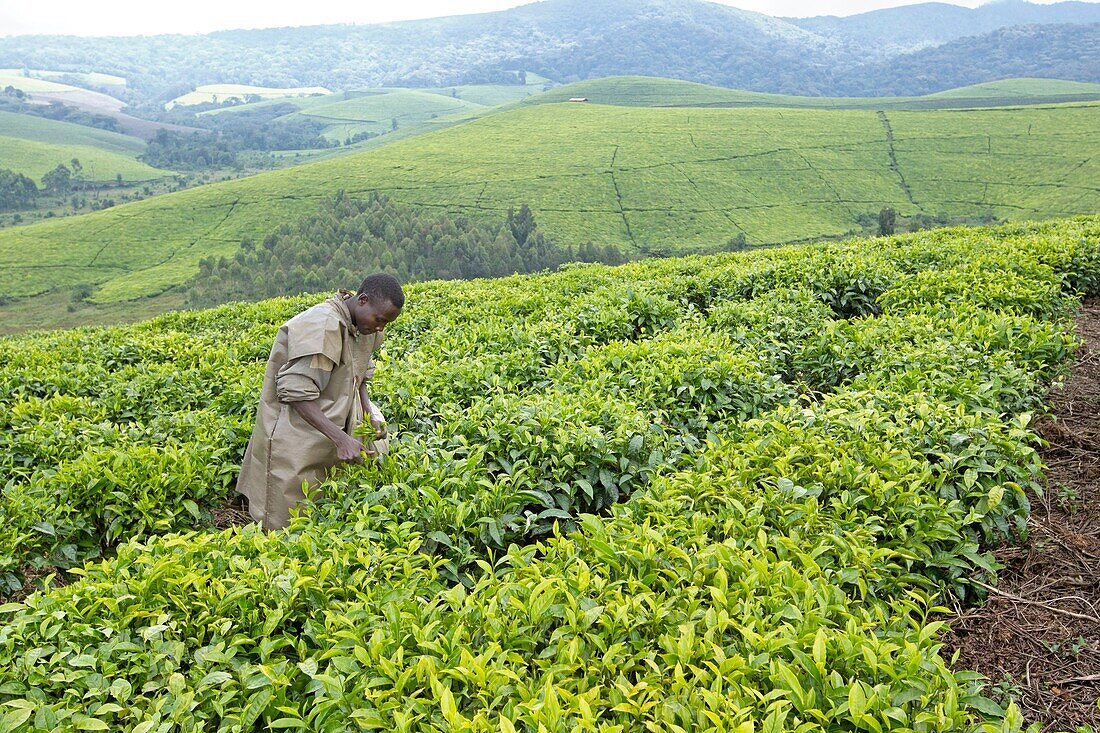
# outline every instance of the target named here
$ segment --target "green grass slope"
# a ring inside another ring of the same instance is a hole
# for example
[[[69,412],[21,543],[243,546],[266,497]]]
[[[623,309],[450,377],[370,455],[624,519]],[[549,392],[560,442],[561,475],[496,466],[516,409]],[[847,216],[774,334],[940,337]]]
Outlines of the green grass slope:
[[[643,253],[685,253],[714,247],[743,232],[750,244],[768,244],[844,235],[854,230],[856,219],[889,204],[902,213],[990,215],[1010,219],[1041,218],[1099,211],[1100,105],[967,111],[835,111],[775,109],[649,109],[573,104],[535,106],[500,114],[363,153],[172,194],[79,217],[0,232],[0,295],[9,298],[27,296],[78,283],[95,284],[92,301],[109,302],[149,296],[186,280],[196,272],[198,259],[213,254],[232,255],[244,235],[259,239],[278,225],[312,211],[319,200],[342,189],[352,193],[383,190],[400,202],[499,216],[509,207],[529,202],[542,228],[563,243],[611,243]]]
[[[1006,98],[1015,96],[1023,98],[1034,97],[1079,97],[1093,99],[1100,95],[1100,84],[1056,79],[1032,78],[1012,78],[955,88],[927,95],[927,98],[937,98],[960,97],[967,98],[1000,97]]]
[[[514,102],[541,93],[543,84],[530,84],[524,85],[501,84],[465,85],[435,88],[430,91],[446,96],[450,96],[479,105],[492,107]]]
[[[539,104],[563,102],[573,98],[587,98],[590,103],[626,106],[659,107],[779,107],[825,109],[919,109],[961,108],[1100,100],[1100,85],[1051,79],[1012,79],[963,87],[921,97],[807,97],[747,91],[671,79],[635,76],[601,78],[566,84],[522,100],[519,104]]]
[[[6,78],[29,79],[36,79],[68,86],[65,82],[70,79],[79,81],[83,85],[92,87],[124,89],[127,85],[127,80],[122,77],[95,72],[75,72],[35,69],[30,69],[28,74],[24,76],[23,69],[0,69],[0,77]]]
[[[110,181],[115,179],[117,174],[121,174],[126,181],[141,181],[157,179],[172,173],[152,167],[130,156],[87,145],[53,144],[0,135],[0,167],[16,171],[40,182],[43,175],[62,163],[68,165],[74,157],[82,164],[84,178],[90,181]]]
[[[24,114],[0,111],[0,136],[53,144],[74,145],[96,147],[105,151],[133,156],[141,155],[146,149],[146,143],[138,138],[101,129]]]
[[[360,132],[384,133],[392,130],[393,120],[397,119],[398,127],[420,125],[432,119],[461,113],[481,110],[483,105],[441,94],[407,89],[394,89],[325,104],[309,106],[294,115],[328,124],[323,134],[332,139],[342,139]]]
[[[210,109],[197,113],[197,116],[230,115],[249,112],[273,106],[292,106],[300,110],[315,106],[332,104],[334,99],[344,99],[351,98],[351,94],[340,93],[329,95],[321,95],[302,97],[284,97],[261,100],[261,101]]]
[[[247,96],[254,96],[266,99],[290,98],[304,96],[317,96],[330,95],[331,91],[322,87],[305,87],[287,88],[267,87],[239,84],[211,84],[200,86],[188,93],[179,96],[166,103],[166,107],[194,105],[205,103],[219,103],[235,99],[242,100]]]

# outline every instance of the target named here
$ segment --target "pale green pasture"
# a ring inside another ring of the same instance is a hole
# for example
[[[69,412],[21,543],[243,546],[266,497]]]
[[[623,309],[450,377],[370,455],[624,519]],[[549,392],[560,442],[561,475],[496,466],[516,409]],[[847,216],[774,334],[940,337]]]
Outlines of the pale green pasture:
[[[230,115],[240,113],[245,113],[277,105],[291,105],[299,110],[324,104],[330,104],[334,96],[342,99],[344,95],[315,95],[317,96],[293,97],[277,97],[254,102],[207,110],[197,113],[197,116],[220,115]]]
[[[29,69],[30,78],[36,78],[47,81],[54,79],[72,78],[79,79],[90,86],[109,87],[117,87],[121,88],[127,86],[127,81],[124,77],[95,72],[74,72],[54,70]],[[0,77],[9,76],[22,77],[22,69],[0,69]]]
[[[683,253],[714,248],[742,231],[750,243],[766,244],[845,235],[858,229],[856,219],[888,205],[905,214],[1031,218],[1100,211],[1095,153],[1100,151],[1100,105],[941,112],[889,112],[898,169],[893,168],[885,127],[874,111],[763,109],[657,109],[563,104],[523,107],[364,152],[146,200],[94,214],[0,232],[0,295],[19,296],[47,290],[58,283],[28,276],[19,266],[42,258],[88,268],[84,281],[96,285],[92,300],[109,302],[153,295],[192,276],[202,256],[232,254],[244,236],[260,239],[277,226],[313,211],[320,200],[342,190],[355,195],[379,189],[404,202],[497,219],[510,207],[529,203],[541,227],[563,245],[589,241],[652,253]]]
[[[308,87],[286,88],[266,87],[238,84],[213,84],[199,86],[193,91],[177,97],[166,104],[166,108],[178,105],[186,106],[212,102],[217,103],[224,102],[231,99],[243,99],[249,95],[254,95],[264,99],[320,95],[327,95],[331,94],[330,90],[322,87]]]
[[[399,126],[420,125],[433,119],[460,113],[480,110],[481,106],[464,100],[433,93],[403,89],[398,89],[310,107],[302,110],[296,115],[328,124],[324,134],[331,139],[342,139],[360,132],[370,131],[381,134],[392,130],[392,123],[395,118]]]
[[[518,102],[523,105],[564,102],[572,98],[586,98],[589,103],[625,106],[654,107],[776,107],[822,109],[930,109],[950,107],[970,108],[994,105],[1063,102],[1100,99],[1100,85],[1051,79],[1011,79],[963,87],[921,97],[807,97],[747,91],[671,79],[635,76],[622,76],[586,80],[563,85]]]
[[[460,99],[480,105],[487,106],[497,106],[522,100],[540,93],[548,80],[528,72],[526,85],[493,84],[465,85],[433,88],[429,91],[446,96],[455,96]]]
[[[28,93],[41,92],[61,92],[70,91],[77,88],[69,85],[36,78],[23,76],[19,70],[13,69],[0,69],[0,88],[10,86]]]
[[[91,181],[113,181],[120,172],[126,181],[141,181],[157,179],[172,174],[168,171],[156,169],[129,156],[86,145],[59,145],[11,137],[0,136],[0,168],[6,168],[23,174],[39,182],[44,174],[63,163],[68,166],[74,157],[82,164],[84,179]]]
[[[0,136],[54,144],[77,145],[96,147],[106,151],[133,156],[142,154],[146,147],[145,142],[138,138],[95,128],[23,114],[0,111]]]
[[[969,98],[992,97],[1025,96],[1100,95],[1100,84],[1056,79],[1034,78],[1022,77],[988,82],[956,88],[926,95],[931,98],[960,97]]]

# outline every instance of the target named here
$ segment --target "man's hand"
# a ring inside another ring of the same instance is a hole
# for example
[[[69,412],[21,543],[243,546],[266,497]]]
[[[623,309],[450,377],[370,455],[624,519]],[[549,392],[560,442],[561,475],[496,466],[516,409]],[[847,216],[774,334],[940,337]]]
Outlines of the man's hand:
[[[325,416],[318,405],[316,400],[310,401],[290,403],[293,407],[304,420],[332,441],[337,451],[337,456],[340,461],[351,462],[360,460],[364,454],[373,457],[377,454],[372,450],[366,450],[363,442],[344,433],[342,429]]]
[[[373,451],[366,451],[364,444],[356,438],[343,434],[343,437],[335,443],[339,460],[347,462],[352,462],[361,460],[363,454],[366,453],[373,456]]]
[[[375,440],[382,440],[388,438],[388,433],[386,423],[371,417],[370,422],[375,434]]]

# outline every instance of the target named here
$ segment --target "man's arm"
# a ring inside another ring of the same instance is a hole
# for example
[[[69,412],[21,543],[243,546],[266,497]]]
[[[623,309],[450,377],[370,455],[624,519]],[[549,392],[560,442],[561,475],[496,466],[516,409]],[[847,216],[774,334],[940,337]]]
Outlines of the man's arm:
[[[335,445],[338,459],[344,461],[359,460],[365,448],[362,442],[346,433],[323,413],[318,402],[319,394],[327,385],[335,365],[323,355],[311,355],[292,360],[283,366],[276,377],[276,395],[280,402],[291,405],[306,422],[321,433]]]
[[[319,406],[317,400],[290,403],[302,418],[313,427],[326,436],[336,446],[338,458],[343,461],[351,461],[358,460],[364,452],[372,456],[374,451],[368,451],[360,440],[348,435],[325,415]]]

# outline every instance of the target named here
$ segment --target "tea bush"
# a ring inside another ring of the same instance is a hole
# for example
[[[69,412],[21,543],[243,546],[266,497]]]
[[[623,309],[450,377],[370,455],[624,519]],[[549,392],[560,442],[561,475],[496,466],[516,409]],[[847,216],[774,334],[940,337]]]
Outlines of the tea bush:
[[[1029,491],[1040,491],[1042,471],[1029,423],[1076,346],[1068,319],[1080,295],[1095,292],[1100,218],[940,232],[829,245],[633,263],[622,267],[570,266],[557,274],[410,286],[406,311],[389,329],[372,392],[395,432],[389,458],[336,469],[284,531],[266,534],[254,526],[211,532],[210,513],[225,499],[245,447],[266,356],[277,325],[316,300],[303,297],[168,315],[137,326],[8,337],[0,377],[0,574],[8,591],[52,569],[68,582],[0,606],[0,730],[252,731],[256,729],[542,731],[709,730],[1018,731],[1021,714],[983,697],[984,681],[941,657],[935,615],[947,593],[965,599],[996,574],[990,548],[1025,531]]]

